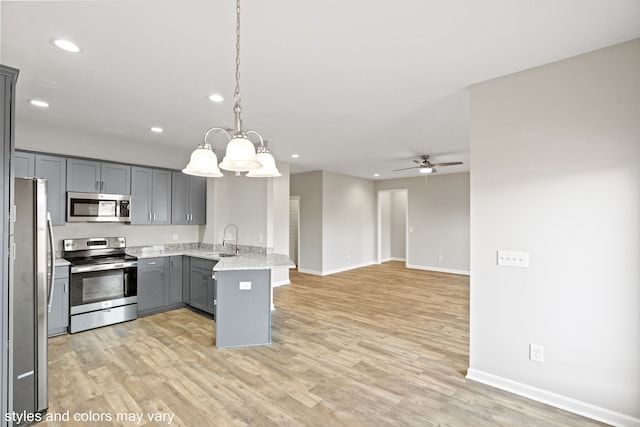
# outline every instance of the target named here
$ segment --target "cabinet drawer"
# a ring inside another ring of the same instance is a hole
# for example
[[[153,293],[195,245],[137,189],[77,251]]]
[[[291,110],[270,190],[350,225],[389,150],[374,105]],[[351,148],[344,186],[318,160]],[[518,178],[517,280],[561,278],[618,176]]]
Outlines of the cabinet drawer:
[[[153,269],[162,268],[164,267],[165,259],[164,257],[157,257],[155,258],[138,259],[138,269],[143,271]]]
[[[217,262],[216,260],[202,259],[203,258],[192,257],[191,260],[191,267],[201,268],[202,269],[209,270],[209,271],[213,269],[213,268]]]

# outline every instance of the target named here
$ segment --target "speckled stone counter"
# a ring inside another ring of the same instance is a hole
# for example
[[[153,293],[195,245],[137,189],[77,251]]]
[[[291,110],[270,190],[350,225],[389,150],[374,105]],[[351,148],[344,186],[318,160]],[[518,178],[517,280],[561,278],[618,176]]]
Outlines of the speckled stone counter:
[[[228,257],[221,256],[221,251],[215,251],[213,247],[195,248],[185,247],[183,248],[176,248],[157,250],[141,248],[132,248],[126,250],[127,254],[138,257],[140,259],[159,257],[178,256],[182,255],[219,261],[213,269],[215,271],[238,270],[255,270],[279,268],[294,268],[295,264],[286,255],[270,253],[249,253],[241,252],[238,256]]]

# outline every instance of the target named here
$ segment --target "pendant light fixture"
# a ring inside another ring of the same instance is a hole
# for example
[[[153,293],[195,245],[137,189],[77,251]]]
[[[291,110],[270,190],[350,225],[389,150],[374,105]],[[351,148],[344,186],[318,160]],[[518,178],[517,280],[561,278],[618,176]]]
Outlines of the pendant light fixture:
[[[198,171],[205,157],[209,158],[208,163],[214,159],[216,164],[217,160],[210,145],[206,143],[206,137],[212,131],[223,131],[229,139],[225,155],[218,167],[222,169],[236,172],[237,176],[241,172],[249,172],[246,176],[255,177],[274,177],[281,176],[275,165],[275,161],[264,144],[262,136],[254,130],[244,131],[241,116],[240,73],[240,0],[236,0],[236,49],[235,78],[236,84],[234,94],[234,105],[235,127],[232,139],[223,128],[210,128],[205,135],[205,144],[199,145],[192,155],[190,163],[182,172],[189,173],[194,170]],[[257,154],[254,144],[247,138],[249,133],[255,134],[261,139]],[[218,168],[209,166],[206,176],[222,176]],[[194,160],[194,155],[196,164],[193,168],[189,167]]]

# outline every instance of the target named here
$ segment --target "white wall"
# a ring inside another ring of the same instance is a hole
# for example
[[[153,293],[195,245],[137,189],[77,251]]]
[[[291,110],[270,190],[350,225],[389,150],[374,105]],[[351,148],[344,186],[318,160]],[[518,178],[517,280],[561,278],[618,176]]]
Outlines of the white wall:
[[[425,182],[424,176],[376,181],[376,191],[399,189],[407,189],[408,225],[410,229],[408,236],[408,251],[406,258],[407,267],[414,268],[463,274],[469,273],[470,230],[470,216],[469,173],[430,175]]]
[[[472,86],[471,143],[471,281],[470,378],[522,394],[618,425],[640,425],[640,48],[640,40],[634,41]],[[497,249],[527,251],[530,255],[530,269],[496,267]],[[530,343],[544,345],[544,363],[527,360]]]

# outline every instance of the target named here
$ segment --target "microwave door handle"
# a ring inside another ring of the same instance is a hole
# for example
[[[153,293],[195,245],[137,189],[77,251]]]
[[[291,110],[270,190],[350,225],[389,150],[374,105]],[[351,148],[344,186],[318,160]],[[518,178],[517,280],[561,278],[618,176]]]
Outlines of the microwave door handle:
[[[49,286],[48,295],[48,312],[51,311],[53,295],[55,283],[55,252],[54,239],[52,225],[51,217],[49,212],[47,212],[47,222],[48,232],[50,247],[50,269],[51,269]]]

